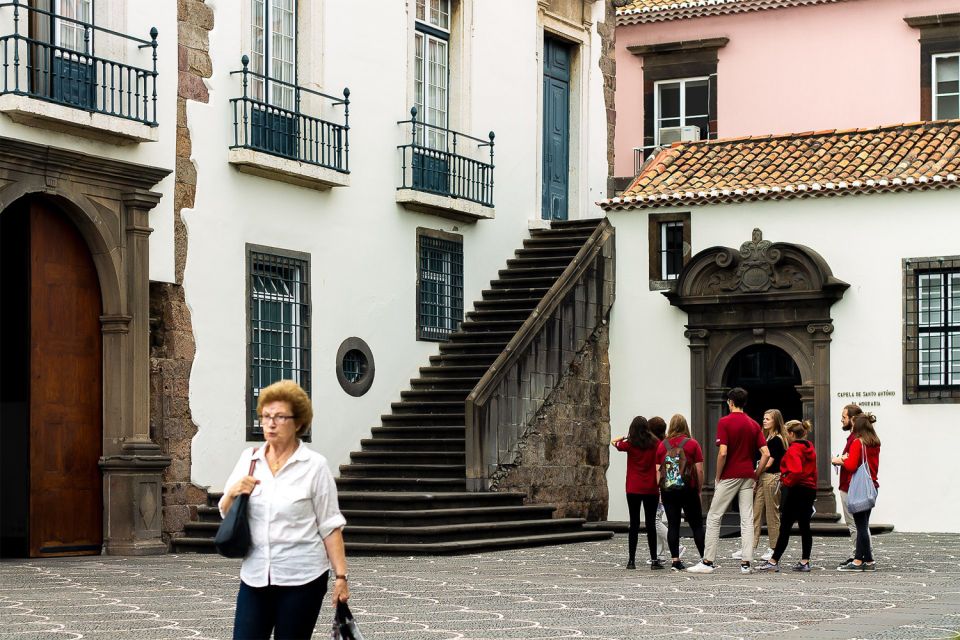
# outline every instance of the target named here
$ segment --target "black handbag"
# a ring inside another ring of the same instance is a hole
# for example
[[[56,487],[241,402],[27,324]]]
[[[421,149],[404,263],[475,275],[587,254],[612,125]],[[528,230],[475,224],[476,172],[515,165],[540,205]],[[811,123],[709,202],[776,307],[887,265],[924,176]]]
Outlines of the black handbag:
[[[346,602],[340,602],[337,603],[331,634],[332,640],[364,640],[363,636]]]
[[[251,537],[248,518],[248,508],[249,494],[240,494],[233,502],[227,515],[219,526],[215,539],[215,546],[218,553],[226,558],[245,558],[251,544]],[[248,475],[253,475],[257,459],[253,458],[250,464]],[[257,449],[254,449],[251,455],[255,455]]]

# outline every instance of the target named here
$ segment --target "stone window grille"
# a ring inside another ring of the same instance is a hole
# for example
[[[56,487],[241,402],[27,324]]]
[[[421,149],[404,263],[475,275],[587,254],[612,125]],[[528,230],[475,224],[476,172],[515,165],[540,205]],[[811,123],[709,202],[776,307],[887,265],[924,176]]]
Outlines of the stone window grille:
[[[960,256],[916,258],[904,260],[904,367],[905,373],[904,396],[907,403],[960,403]]]

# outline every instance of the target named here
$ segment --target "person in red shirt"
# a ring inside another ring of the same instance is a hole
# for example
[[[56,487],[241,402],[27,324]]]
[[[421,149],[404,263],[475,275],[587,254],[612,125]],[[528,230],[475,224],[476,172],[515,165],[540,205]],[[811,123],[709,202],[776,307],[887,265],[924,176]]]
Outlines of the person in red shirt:
[[[719,420],[717,426],[717,442],[719,446],[715,490],[707,518],[704,555],[701,563],[687,569],[690,573],[712,573],[715,569],[713,565],[719,541],[721,519],[734,497],[738,498],[741,526],[741,573],[750,573],[754,543],[753,536],[753,496],[755,487],[769,459],[769,450],[758,423],[744,413],[748,395],[746,390],[736,386],[727,393],[727,402],[730,413]],[[755,466],[755,454],[760,451],[759,463]]]
[[[850,445],[849,453],[839,456],[833,460],[838,461],[851,476],[866,459],[875,487],[879,488],[878,476],[881,442],[873,426],[876,419],[873,414],[861,414],[854,418],[851,433],[854,438]],[[857,533],[854,559],[837,568],[841,571],[870,571],[875,569],[871,540],[869,533],[869,521],[872,508],[853,514]]]
[[[858,532],[855,521],[847,506],[847,494],[852,474],[843,467],[841,460],[843,455],[848,454],[852,443],[856,438],[852,432],[853,419],[864,413],[858,404],[848,404],[843,407],[841,414],[841,428],[848,433],[841,455],[833,458],[832,463],[839,468],[839,491],[841,504],[845,522],[848,528],[851,540],[856,540]],[[839,563],[838,567],[852,562],[855,554],[851,553],[849,558]]]
[[[630,520],[628,539],[628,558],[627,569],[635,569],[635,554],[638,540],[641,505],[644,511],[647,539],[651,561],[651,570],[663,569],[664,565],[657,557],[657,536],[655,522],[659,500],[659,491],[656,472],[656,452],[659,441],[649,430],[647,420],[642,416],[638,416],[633,419],[627,436],[615,439],[610,443],[619,450],[627,453],[626,493]]]
[[[680,559],[682,548],[679,541],[681,511],[692,531],[695,543],[701,556],[704,552],[704,528],[700,492],[703,485],[703,455],[699,443],[692,438],[687,421],[683,415],[675,414],[671,419],[665,439],[657,447],[657,474],[661,475],[668,449],[682,446],[686,465],[694,465],[689,475],[691,483],[681,489],[661,491],[661,496],[667,516],[668,526],[667,540],[672,559],[672,567],[676,572],[687,569]]]
[[[780,572],[779,561],[788,546],[792,526],[796,521],[801,535],[801,560],[793,567],[793,571],[810,572],[809,558],[812,547],[812,535],[810,529],[810,523],[816,494],[817,478],[816,453],[813,444],[806,439],[806,435],[812,430],[812,424],[808,421],[791,420],[785,424],[790,444],[782,459],[780,466],[782,489],[782,516],[780,532],[771,559],[757,568],[761,571]]]

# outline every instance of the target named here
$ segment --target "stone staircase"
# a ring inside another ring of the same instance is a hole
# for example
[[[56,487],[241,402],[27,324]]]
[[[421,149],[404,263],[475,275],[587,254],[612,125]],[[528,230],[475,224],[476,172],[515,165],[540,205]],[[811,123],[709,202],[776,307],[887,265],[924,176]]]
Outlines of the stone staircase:
[[[613,532],[585,528],[583,518],[553,518],[553,505],[524,505],[524,492],[470,492],[466,491],[465,451],[465,399],[597,228],[599,220],[555,222],[550,229],[535,230],[482,295],[457,332],[452,333],[399,398],[361,446],[341,468],[337,481],[340,505],[348,523],[344,533],[349,554],[443,554],[608,539]],[[210,551],[219,516],[214,506],[199,507],[196,521],[187,524],[184,536],[172,539],[172,551]],[[220,495],[210,494],[210,505],[215,505]]]

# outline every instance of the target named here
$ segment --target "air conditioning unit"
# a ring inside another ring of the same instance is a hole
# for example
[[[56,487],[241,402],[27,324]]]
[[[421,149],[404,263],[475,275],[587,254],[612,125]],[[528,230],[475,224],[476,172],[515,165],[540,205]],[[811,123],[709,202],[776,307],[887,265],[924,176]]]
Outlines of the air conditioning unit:
[[[680,126],[678,127],[665,127],[659,129],[659,144],[663,146],[669,145],[675,142],[697,141],[700,140],[700,128],[697,126]]]

